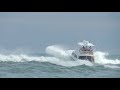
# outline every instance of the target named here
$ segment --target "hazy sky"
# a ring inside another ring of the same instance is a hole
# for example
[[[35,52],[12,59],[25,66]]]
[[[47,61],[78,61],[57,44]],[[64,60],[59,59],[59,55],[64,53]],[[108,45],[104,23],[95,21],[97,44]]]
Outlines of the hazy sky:
[[[65,45],[72,48],[70,49],[72,49],[76,46],[77,42],[83,40],[87,40],[95,44],[97,50],[105,51],[111,53],[120,53],[120,12],[0,12],[0,47],[6,49],[30,48],[31,48],[38,51],[44,51],[46,46],[56,44],[60,44]]]

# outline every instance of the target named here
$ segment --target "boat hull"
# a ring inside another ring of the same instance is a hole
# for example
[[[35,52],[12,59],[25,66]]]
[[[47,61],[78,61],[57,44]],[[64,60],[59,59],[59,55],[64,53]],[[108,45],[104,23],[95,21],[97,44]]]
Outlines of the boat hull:
[[[91,62],[94,62],[94,56],[92,55],[82,55],[78,56],[74,53],[72,53],[72,59],[75,60],[87,60]]]
[[[91,62],[94,62],[94,56],[79,56],[79,59],[82,60],[87,60]]]

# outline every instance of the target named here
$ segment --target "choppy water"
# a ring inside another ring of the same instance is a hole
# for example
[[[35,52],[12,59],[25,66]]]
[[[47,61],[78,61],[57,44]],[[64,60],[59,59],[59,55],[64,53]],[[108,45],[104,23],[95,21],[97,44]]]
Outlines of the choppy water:
[[[95,64],[93,64],[88,61],[81,61],[83,60],[75,61],[71,60],[69,56],[70,56],[72,50],[66,50],[59,46],[48,46],[46,49],[46,53],[44,54],[39,54],[35,53],[31,54],[5,54],[1,53],[0,56],[0,78],[119,78],[120,76],[120,55],[109,55],[106,53],[100,51],[96,51],[95,54]]]

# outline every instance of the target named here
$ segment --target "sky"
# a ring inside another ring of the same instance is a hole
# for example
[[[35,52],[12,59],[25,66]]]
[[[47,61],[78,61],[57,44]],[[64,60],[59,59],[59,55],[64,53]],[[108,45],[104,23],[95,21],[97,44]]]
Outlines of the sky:
[[[79,41],[86,40],[90,41],[91,43],[95,44],[96,51],[97,50],[107,52],[114,54],[120,54],[120,12],[0,12],[0,49],[12,50],[17,49],[30,49],[37,52],[44,52],[46,47],[50,45],[56,45],[54,44],[64,45],[72,49],[74,49]]]

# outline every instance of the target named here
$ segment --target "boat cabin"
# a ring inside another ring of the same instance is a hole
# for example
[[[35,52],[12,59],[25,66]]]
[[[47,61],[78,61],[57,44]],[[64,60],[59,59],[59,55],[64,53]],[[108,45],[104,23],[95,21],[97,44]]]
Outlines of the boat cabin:
[[[93,48],[94,45],[92,43],[88,43],[90,42],[84,40],[83,42],[78,43],[78,47],[72,54],[74,57],[75,58],[83,60],[88,60],[92,62],[94,61],[94,57]]]

